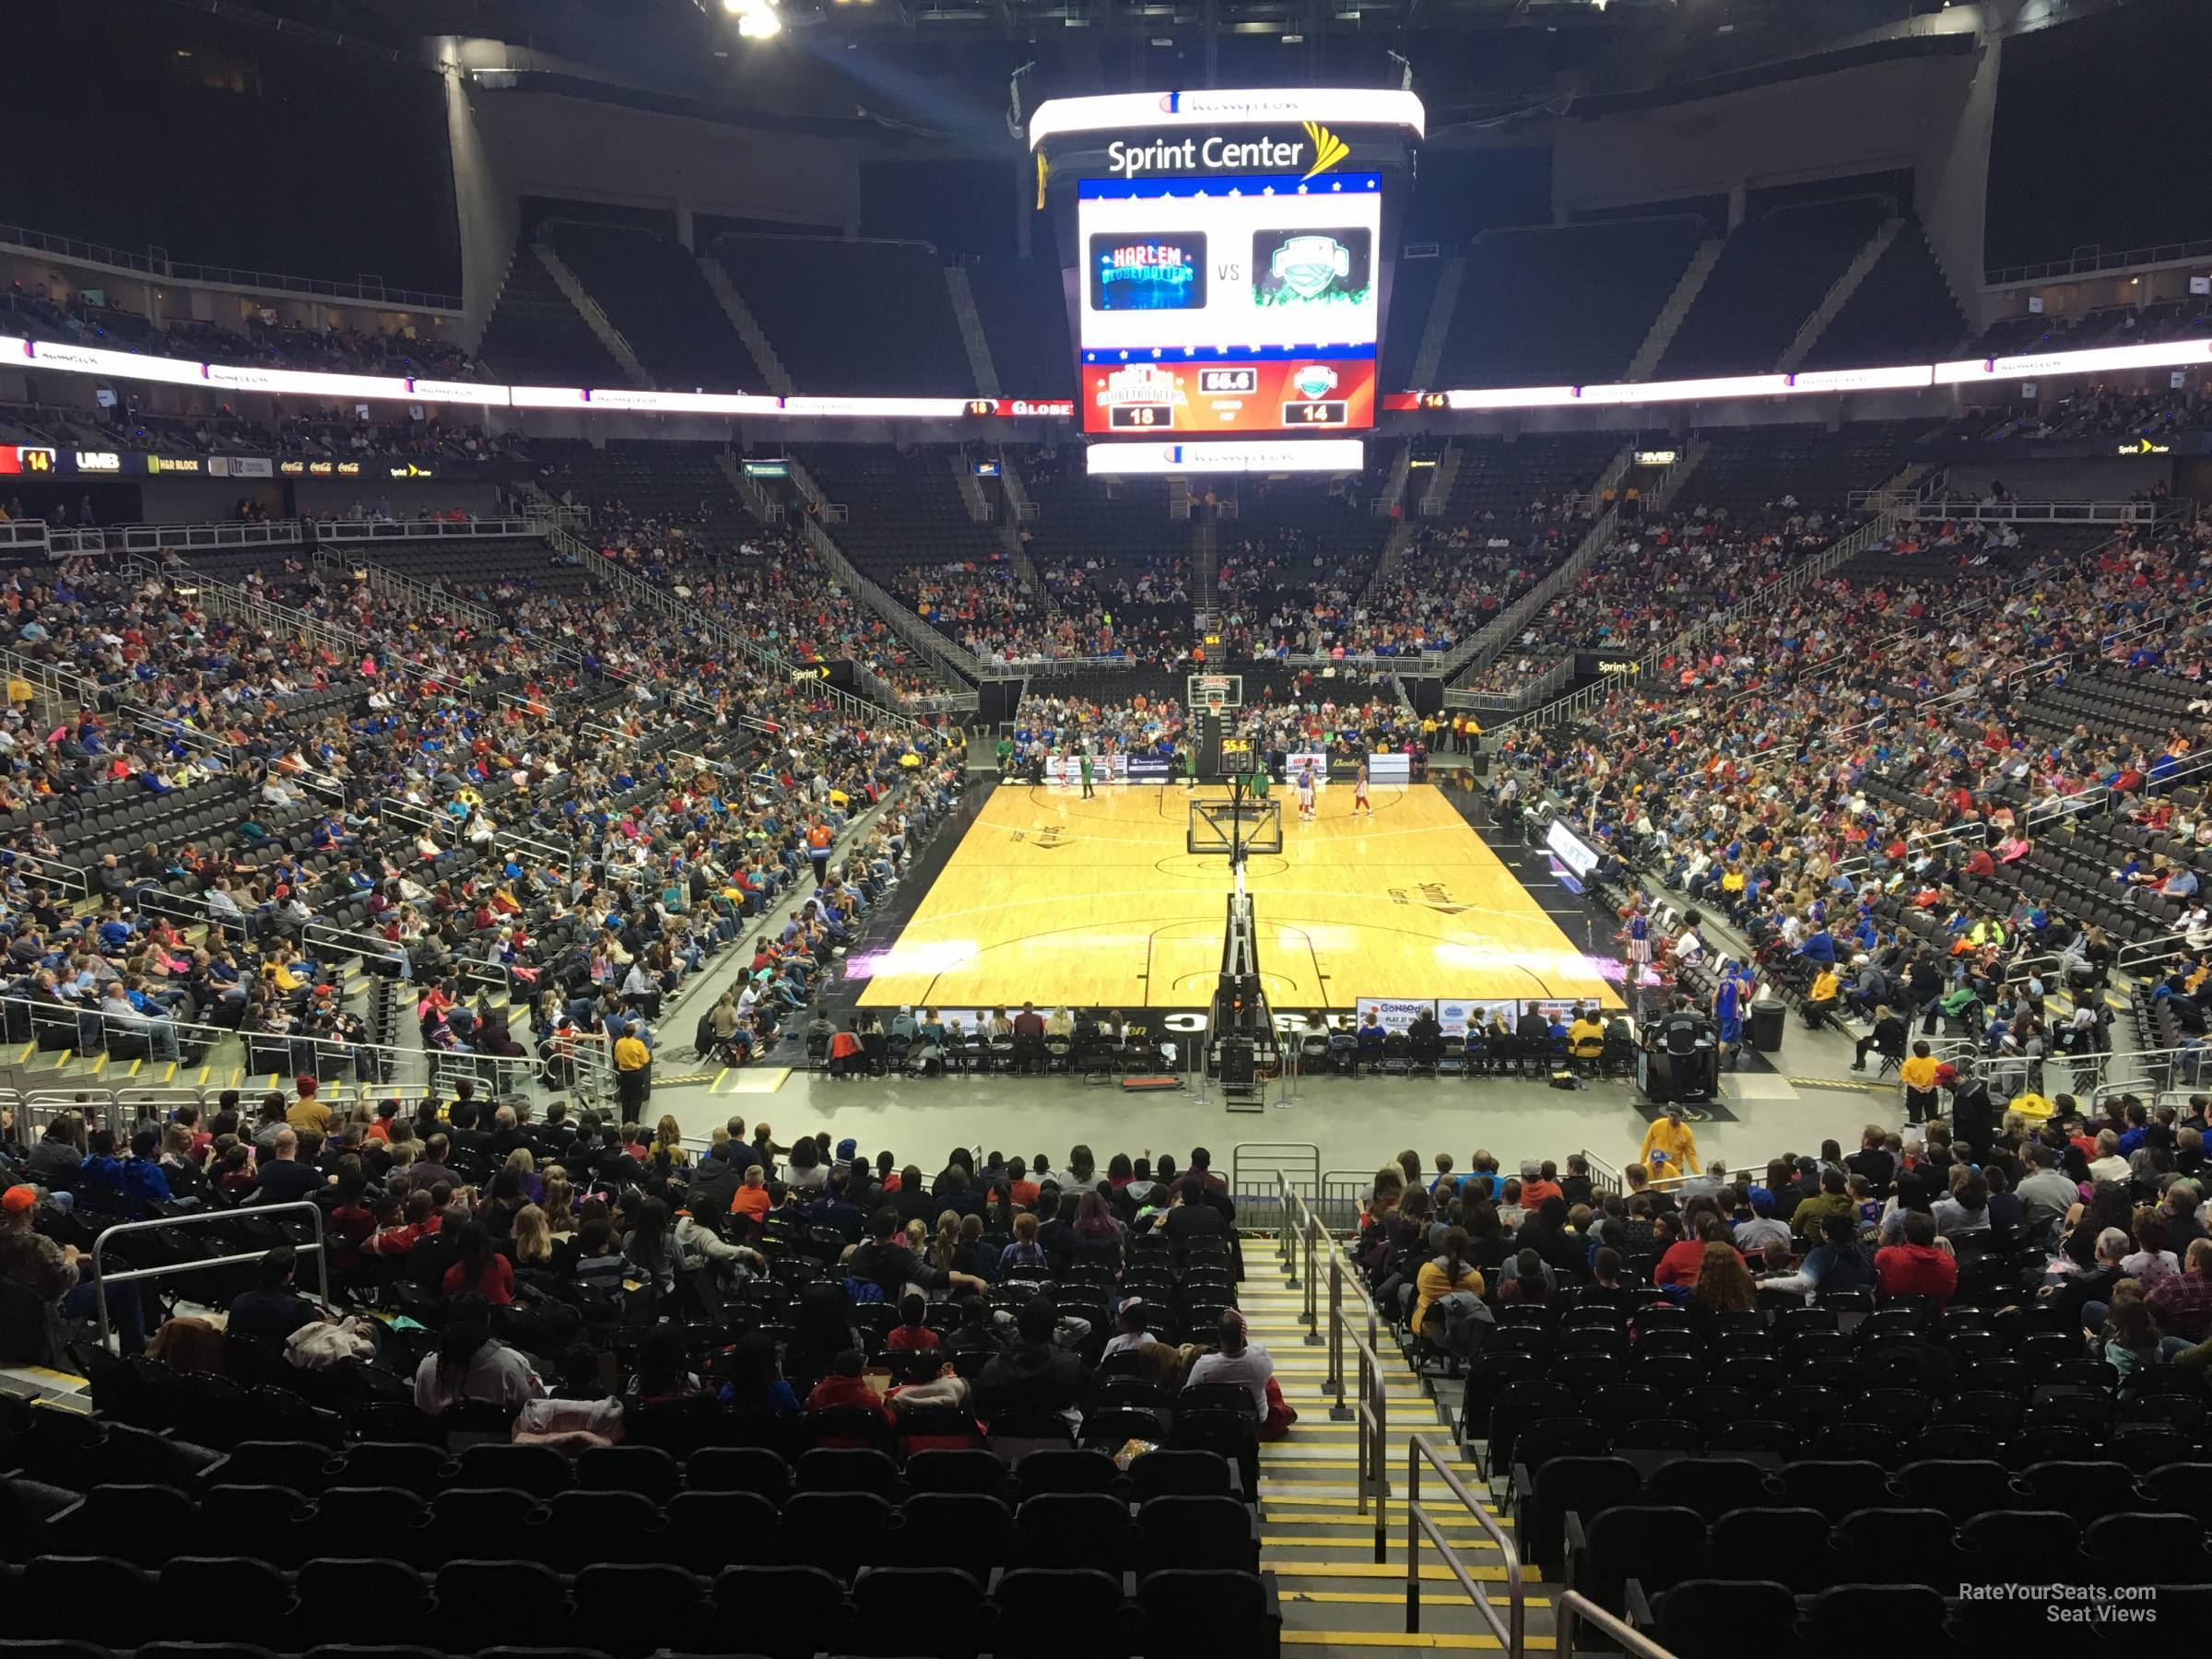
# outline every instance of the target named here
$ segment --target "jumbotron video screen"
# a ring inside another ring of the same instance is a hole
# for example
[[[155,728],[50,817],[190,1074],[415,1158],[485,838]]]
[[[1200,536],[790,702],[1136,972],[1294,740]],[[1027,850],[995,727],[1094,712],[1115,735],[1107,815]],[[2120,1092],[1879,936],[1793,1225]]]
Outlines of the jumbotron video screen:
[[[1065,265],[1079,375],[1078,413],[1086,435],[1124,439],[1299,434],[1326,436],[1371,429],[1377,414],[1377,357],[1390,276],[1390,206],[1408,173],[1424,116],[1411,94],[1367,89],[1112,95],[1046,102],[1031,120],[1041,209],[1053,205]]]
[[[1378,173],[1312,177],[1286,174],[1213,179],[1084,180],[1078,185],[1078,241],[1083,250],[1080,344],[1084,430],[1111,435],[1359,429],[1373,426],[1380,289],[1376,261],[1381,228],[1382,182]]]

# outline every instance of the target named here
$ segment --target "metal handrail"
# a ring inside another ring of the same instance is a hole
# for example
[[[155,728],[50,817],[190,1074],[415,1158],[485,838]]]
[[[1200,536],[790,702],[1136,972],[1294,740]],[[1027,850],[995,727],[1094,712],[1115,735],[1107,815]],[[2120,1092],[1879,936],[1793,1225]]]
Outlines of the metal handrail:
[[[542,518],[512,517],[444,519],[428,518],[369,519],[322,518],[312,521],[316,541],[347,546],[391,540],[535,536],[547,534],[549,521]]]
[[[1573,1653],[1574,1623],[1579,1618],[1587,1619],[1633,1659],[1676,1659],[1674,1653],[1579,1592],[1562,1589],[1555,1597],[1555,1645],[1559,1654],[1571,1656]]]
[[[1329,1290],[1326,1335],[1330,1373],[1322,1387],[1335,1395],[1329,1411],[1333,1421],[1353,1420],[1358,1426],[1358,1514],[1373,1516],[1374,1561],[1386,1560],[1386,1527],[1388,1409],[1383,1371],[1379,1355],[1379,1324],[1373,1304],[1348,1268],[1338,1242],[1328,1232],[1279,1171],[1277,1188],[1287,1220],[1278,1237],[1294,1237],[1304,1253],[1302,1279],[1293,1278],[1304,1288],[1305,1300],[1300,1320],[1306,1326],[1309,1346],[1322,1341],[1317,1305],[1318,1258],[1326,1256]],[[1347,1406],[1342,1350],[1347,1335],[1359,1359],[1359,1375],[1355,1405]],[[1352,1328],[1344,1306],[1344,1288],[1347,1280],[1367,1317],[1367,1335]]]
[[[281,296],[288,293],[349,301],[383,310],[402,309],[461,312],[464,303],[459,296],[386,286],[380,276],[367,276],[351,282],[172,260],[155,250],[143,253],[30,228],[0,224],[0,241],[71,262],[94,264],[159,276],[184,285],[217,284]]]
[[[104,1348],[112,1335],[106,1287],[118,1284],[248,1265],[265,1259],[275,1248],[291,1248],[316,1256],[320,1302],[327,1312],[330,1306],[327,1253],[322,1208],[307,1199],[240,1209],[206,1212],[117,1224],[100,1231],[90,1252],[100,1340]],[[274,1247],[271,1249],[112,1273],[104,1272],[104,1251],[119,1235],[235,1220],[242,1212],[255,1217],[306,1211],[315,1218],[315,1238],[312,1245]]]
[[[1317,1194],[1321,1158],[1320,1147],[1312,1143],[1239,1143],[1230,1149],[1230,1189],[1241,1205],[1247,1196],[1263,1196],[1263,1190],[1258,1184],[1273,1175],[1278,1195],[1284,1180],[1294,1178],[1301,1190]],[[1252,1185],[1245,1181],[1244,1167],[1248,1161],[1253,1164]],[[1278,1211],[1278,1218],[1286,1228],[1289,1221],[1288,1210]]]
[[[1517,1549],[1500,1524],[1452,1471],[1427,1436],[1416,1433],[1408,1438],[1408,1486],[1405,1499],[1407,1524],[1406,1557],[1406,1633],[1420,1633],[1419,1543],[1424,1534],[1434,1546],[1509,1659],[1520,1659],[1524,1648],[1525,1606],[1523,1571]],[[1472,1516],[1500,1554],[1506,1575],[1507,1606],[1503,1618],[1467,1571],[1458,1554],[1418,1500],[1422,1463],[1427,1462]]]

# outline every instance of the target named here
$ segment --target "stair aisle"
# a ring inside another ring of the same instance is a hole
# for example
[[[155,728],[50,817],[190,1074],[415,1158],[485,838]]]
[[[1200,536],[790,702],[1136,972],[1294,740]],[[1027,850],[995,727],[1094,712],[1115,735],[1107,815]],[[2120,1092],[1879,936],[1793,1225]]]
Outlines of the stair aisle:
[[[1285,1439],[1261,1447],[1261,1567],[1276,1575],[1281,1603],[1284,1651],[1297,1658],[1335,1650],[1428,1649],[1497,1651],[1500,1646],[1436,1550],[1424,1539],[1421,1548],[1421,1633],[1405,1630],[1406,1512],[1403,1504],[1408,1437],[1425,1433],[1478,1497],[1488,1498],[1470,1459],[1453,1451],[1450,1423],[1387,1331],[1382,1335],[1390,1453],[1384,1559],[1375,1560],[1373,1515],[1359,1513],[1359,1425],[1331,1420],[1327,1346],[1306,1343],[1302,1291],[1291,1288],[1271,1246],[1247,1241],[1246,1277],[1238,1296],[1254,1342],[1266,1347],[1279,1387],[1299,1418]],[[1505,1571],[1497,1548],[1430,1471],[1422,1482],[1422,1503],[1503,1615]],[[1551,1651],[1551,1588],[1530,1583],[1524,1593],[1526,1644],[1532,1651]],[[1347,1395],[1357,1393],[1358,1356],[1347,1343]],[[1324,1337],[1327,1320],[1325,1285],[1319,1301]]]

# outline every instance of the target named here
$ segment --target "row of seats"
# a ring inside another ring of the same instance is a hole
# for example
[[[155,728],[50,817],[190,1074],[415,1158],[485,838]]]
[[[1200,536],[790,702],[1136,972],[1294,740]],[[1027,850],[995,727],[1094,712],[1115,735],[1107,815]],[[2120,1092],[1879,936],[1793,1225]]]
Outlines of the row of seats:
[[[547,1498],[516,1488],[447,1487],[429,1499],[403,1487],[330,1486],[312,1497],[291,1488],[262,1485],[217,1486],[195,1497],[168,1485],[100,1485],[37,1526],[23,1528],[8,1553],[21,1556],[110,1553],[151,1568],[215,1538],[279,1566],[297,1565],[335,1536],[371,1545],[379,1555],[428,1570],[494,1540],[517,1557],[571,1571],[598,1561],[666,1563],[705,1572],[734,1563],[811,1563],[848,1576],[867,1566],[1105,1566],[1118,1571],[1190,1566],[1256,1571],[1259,1541],[1252,1510],[1235,1496],[1163,1496],[1132,1506],[1107,1493],[1045,1493],[1023,1500],[1018,1508],[994,1495],[970,1492],[916,1494],[898,1504],[872,1491],[798,1491],[778,1503],[756,1492],[686,1490],[659,1501],[641,1493],[572,1489]]]
[[[1516,1535],[1523,1553],[1554,1577],[1561,1570],[1571,1515],[1580,1515],[1588,1530],[1619,1509],[1655,1505],[1699,1517],[1693,1533],[1749,1513],[1816,1517],[1822,1527],[1846,1525],[1855,1515],[1909,1512],[1936,1515],[1946,1528],[2000,1514],[2061,1512],[2072,1517],[2076,1534],[2098,1518],[2147,1512],[2177,1513],[2180,1533],[2201,1556],[2212,1511],[2204,1485],[2208,1467],[2203,1462],[2174,1462],[2141,1475],[2112,1460],[2048,1460],[2016,1470],[1990,1459],[1922,1459],[1892,1471],[1867,1460],[1797,1458],[1767,1469],[1747,1459],[1682,1457],[1646,1471],[1629,1457],[1599,1453],[1553,1458],[1533,1474],[1516,1470],[1514,1499]],[[1899,1577],[1942,1569],[1945,1551],[1924,1565],[1916,1549],[1894,1566]],[[2166,1576],[2194,1577],[2170,1564]],[[1861,1542],[1869,1535],[1862,1526],[1853,1528]],[[1802,1584],[1816,1590],[1830,1580]]]
[[[1105,1659],[1203,1651],[1240,1659],[1274,1659],[1281,1624],[1272,1578],[1243,1571],[1168,1568],[1131,1581],[1096,1568],[1022,1569],[980,1575],[956,1568],[872,1568],[850,1584],[809,1564],[726,1567],[710,1577],[666,1565],[590,1564],[567,1576],[534,1560],[449,1559],[429,1578],[399,1562],[353,1554],[312,1558],[291,1575],[252,1557],[176,1556],[153,1572],[116,1558],[43,1555],[0,1573],[13,1638],[0,1646],[4,1659],[80,1659],[85,1651],[134,1649],[167,1659],[241,1659],[311,1652],[328,1659],[397,1659],[397,1655],[581,1651],[632,1659],[657,1653],[724,1655],[737,1649],[782,1659],[824,1653],[894,1656],[915,1653]],[[316,1639],[342,1628],[349,1645],[333,1648]]]
[[[589,1447],[572,1458],[548,1446],[486,1441],[450,1455],[444,1449],[418,1442],[363,1441],[337,1453],[309,1441],[258,1440],[241,1442],[197,1477],[199,1488],[274,1485],[313,1496],[330,1488],[370,1486],[404,1488],[428,1500],[449,1488],[509,1488],[549,1499],[567,1492],[637,1494],[663,1503],[685,1492],[747,1492],[779,1504],[793,1493],[865,1491],[894,1500],[936,1494],[975,1494],[1018,1502],[1044,1495],[1107,1495],[1136,1502],[1161,1496],[1234,1496],[1241,1490],[1235,1465],[1214,1452],[1159,1448],[1133,1459],[1124,1470],[1100,1449],[1040,1450],[1010,1467],[986,1449],[924,1448],[898,1463],[873,1448],[819,1447],[792,1461],[762,1447],[706,1447],[679,1461],[662,1448],[634,1444]]]
[[[1776,1659],[1860,1653],[1871,1634],[1888,1646],[1949,1648],[1960,1643],[1994,1640],[2016,1643],[2024,1638],[2051,1643],[2054,1630],[2049,1595],[1947,1600],[1932,1586],[1882,1583],[1841,1584],[1805,1598],[1777,1580],[1732,1578],[1689,1580],[1664,1588],[1654,1583],[1648,1601],[1641,1582],[1630,1585],[1631,1615],[1643,1634],[1677,1659],[1737,1659],[1749,1651]],[[2174,1628],[2199,1628],[2212,1606],[2212,1596],[2199,1587],[2129,1581],[2126,1612],[2174,1620]],[[2091,1607],[2070,1600],[2063,1609],[2081,1621],[2065,1626],[2066,1641],[2097,1651],[2140,1653],[2146,1633],[2141,1624],[2090,1619]],[[2041,1568],[2021,1562],[2016,1569],[2034,1580]]]
[[[2144,1511],[2111,1513],[2090,1521],[2057,1509],[2011,1510],[1973,1514],[1959,1522],[1934,1508],[1868,1507],[1835,1518],[1812,1508],[1747,1507],[1724,1512],[1708,1526],[1694,1510],[1624,1504],[1599,1512],[1594,1533],[1582,1533],[1575,1554],[1592,1559],[1575,1573],[1551,1557],[1544,1565],[1618,1599],[1630,1576],[1666,1584],[1754,1560],[1796,1594],[1814,1594],[1841,1583],[1877,1579],[1954,1591],[1960,1585],[2018,1583],[2030,1562],[2040,1582],[2074,1584],[2212,1582],[2212,1557],[2202,1524],[2184,1512]]]

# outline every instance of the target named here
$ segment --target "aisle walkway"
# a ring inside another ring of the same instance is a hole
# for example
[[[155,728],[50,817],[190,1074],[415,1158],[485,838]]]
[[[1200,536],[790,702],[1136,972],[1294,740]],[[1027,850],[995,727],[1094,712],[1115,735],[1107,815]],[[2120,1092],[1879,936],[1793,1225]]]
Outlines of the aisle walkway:
[[[1421,1633],[1406,1631],[1406,1450],[1409,1435],[1425,1433],[1480,1499],[1489,1497],[1470,1461],[1455,1453],[1449,1423],[1387,1331],[1382,1334],[1389,1463],[1383,1550],[1378,1560],[1373,1513],[1359,1512],[1358,1425],[1331,1420],[1327,1347],[1305,1343],[1302,1290],[1290,1288],[1270,1241],[1246,1241],[1246,1278],[1239,1296],[1254,1341],[1268,1348],[1282,1392],[1300,1418],[1285,1440],[1261,1448],[1261,1566],[1276,1574],[1282,1605],[1284,1651],[1295,1659],[1324,1653],[1382,1648],[1498,1651],[1499,1644],[1437,1551],[1424,1538],[1420,1549]],[[1506,1572],[1496,1547],[1430,1471],[1421,1484],[1422,1503],[1503,1615]],[[1551,1587],[1531,1583],[1524,1594],[1527,1647],[1539,1653],[1551,1651]],[[1347,1344],[1347,1405],[1358,1387],[1358,1357]],[[1324,1337],[1327,1321],[1325,1286],[1319,1301]]]

